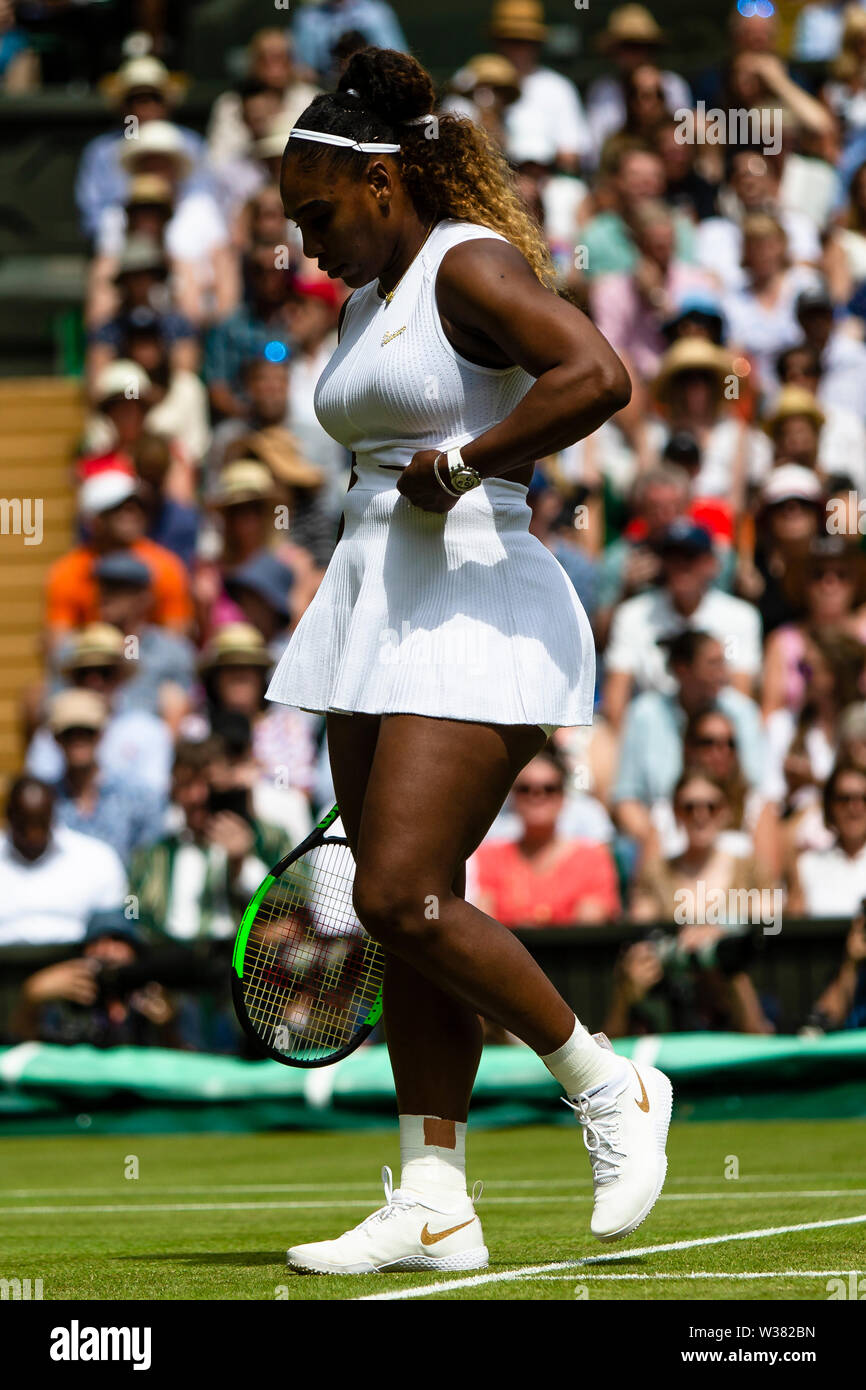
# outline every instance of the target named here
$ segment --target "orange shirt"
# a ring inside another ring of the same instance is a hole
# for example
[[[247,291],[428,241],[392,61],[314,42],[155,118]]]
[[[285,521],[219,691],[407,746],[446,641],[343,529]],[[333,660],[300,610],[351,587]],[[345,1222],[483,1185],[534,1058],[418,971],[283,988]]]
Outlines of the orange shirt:
[[[99,618],[98,585],[93,575],[93,570],[101,555],[89,546],[81,544],[51,565],[47,580],[47,625],[54,630],[77,629]],[[185,631],[192,619],[193,611],[187,572],[180,560],[173,552],[146,538],[131,544],[130,551],[149,567],[152,577],[153,605],[150,622]]]
[[[614,920],[620,909],[618,882],[612,855],[605,845],[590,841],[574,840],[551,869],[543,873],[536,872],[515,843],[500,841],[484,842],[475,853],[472,866],[484,909],[506,927],[545,927],[577,924],[581,903],[589,899],[602,905],[607,920]]]

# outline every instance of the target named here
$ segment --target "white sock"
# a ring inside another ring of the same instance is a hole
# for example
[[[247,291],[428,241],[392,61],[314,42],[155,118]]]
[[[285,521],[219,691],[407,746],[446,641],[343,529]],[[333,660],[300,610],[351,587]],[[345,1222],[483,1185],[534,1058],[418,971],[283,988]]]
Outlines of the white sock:
[[[401,1159],[400,1189],[421,1198],[425,1196],[446,1207],[457,1207],[466,1201],[465,1152],[466,1124],[433,1116],[400,1114],[399,1118]]]
[[[569,1039],[554,1052],[540,1058],[551,1073],[560,1083],[569,1097],[573,1097],[616,1076],[622,1069],[623,1059],[597,1044],[580,1022],[575,1017],[575,1027]]]

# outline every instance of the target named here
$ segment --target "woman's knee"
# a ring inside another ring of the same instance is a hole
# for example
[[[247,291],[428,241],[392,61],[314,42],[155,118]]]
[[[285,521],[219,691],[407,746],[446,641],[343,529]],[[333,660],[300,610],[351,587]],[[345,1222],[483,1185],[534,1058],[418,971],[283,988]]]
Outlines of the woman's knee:
[[[353,893],[354,907],[359,920],[369,935],[381,942],[392,942],[397,939],[412,940],[422,943],[438,933],[443,895],[439,892],[417,887],[421,876],[416,873],[390,872],[386,870],[366,871],[360,867],[356,870]]]

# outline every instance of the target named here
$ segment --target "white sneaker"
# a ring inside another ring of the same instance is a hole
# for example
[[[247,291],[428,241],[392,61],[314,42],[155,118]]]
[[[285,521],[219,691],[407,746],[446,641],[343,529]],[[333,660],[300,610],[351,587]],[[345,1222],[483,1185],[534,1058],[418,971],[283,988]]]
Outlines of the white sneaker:
[[[355,1227],[336,1239],[293,1247],[287,1251],[287,1265],[298,1272],[344,1275],[410,1271],[457,1271],[487,1268],[489,1258],[480,1223],[470,1197],[456,1210],[445,1210],[430,1202],[393,1187],[391,1170],[385,1166],[382,1170],[386,1204]]]
[[[613,1241],[631,1234],[648,1216],[662,1190],[667,1168],[665,1149],[672,1107],[672,1086],[666,1075],[651,1066],[638,1068],[624,1060],[621,1074],[565,1102],[577,1113],[593,1172],[594,1200],[590,1231],[601,1241]]]

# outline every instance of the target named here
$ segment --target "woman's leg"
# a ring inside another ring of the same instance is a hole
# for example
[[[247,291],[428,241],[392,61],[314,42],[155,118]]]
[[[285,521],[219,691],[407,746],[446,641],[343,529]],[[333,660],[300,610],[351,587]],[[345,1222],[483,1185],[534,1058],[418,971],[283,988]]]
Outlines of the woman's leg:
[[[383,997],[385,1029],[400,1115],[431,1115],[465,1122],[482,1048],[482,1027],[476,1011],[440,988],[401,959],[387,951]],[[328,746],[336,795],[346,834],[357,859],[357,842],[366,789],[376,749],[379,732],[379,716],[351,715],[328,715]],[[465,867],[462,862],[452,884],[455,895],[462,897],[465,891]]]
[[[475,1012],[497,1021],[541,1055],[555,1053],[573,1036],[575,1015],[513,933],[455,894],[453,884],[460,867],[485,836],[520,769],[539,751],[545,737],[533,726],[504,727],[408,715],[383,716],[363,801],[356,854],[355,905],[365,927],[391,953]],[[427,1091],[426,1071],[407,1048],[406,1066],[416,1081],[413,1089]],[[439,1113],[426,1104],[415,1113]]]

